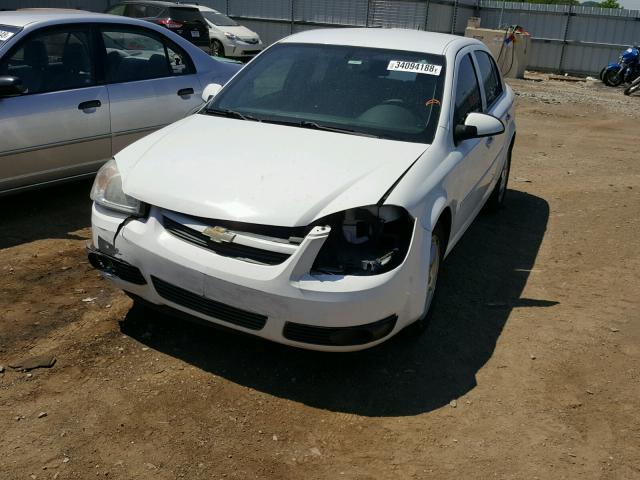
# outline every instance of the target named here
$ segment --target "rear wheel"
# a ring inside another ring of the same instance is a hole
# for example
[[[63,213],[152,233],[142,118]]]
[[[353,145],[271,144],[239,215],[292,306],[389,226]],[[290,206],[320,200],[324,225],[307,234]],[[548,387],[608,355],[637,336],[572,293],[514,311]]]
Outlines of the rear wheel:
[[[505,163],[501,171],[500,176],[493,190],[484,207],[485,211],[493,212],[498,210],[503,207],[507,191],[513,145],[513,141],[509,148],[509,149]]]
[[[224,48],[222,44],[219,40],[215,39],[211,41],[210,48],[211,56],[224,57]]]
[[[624,95],[629,95],[637,91],[640,91],[640,77],[637,77],[624,91]]]
[[[419,332],[425,331],[431,321],[435,303],[436,303],[437,283],[444,257],[446,246],[446,233],[441,223],[438,223],[432,233],[431,240],[427,286],[425,309],[423,315],[410,327]]]

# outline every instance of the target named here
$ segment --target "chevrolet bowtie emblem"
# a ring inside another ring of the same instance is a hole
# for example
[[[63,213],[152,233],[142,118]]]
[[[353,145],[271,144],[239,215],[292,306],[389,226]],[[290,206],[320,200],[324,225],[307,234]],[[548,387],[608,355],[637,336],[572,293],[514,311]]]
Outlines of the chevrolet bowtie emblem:
[[[210,238],[213,242],[220,243],[229,243],[233,241],[235,234],[230,232],[224,227],[214,226],[216,227],[207,227],[202,233],[206,236]]]

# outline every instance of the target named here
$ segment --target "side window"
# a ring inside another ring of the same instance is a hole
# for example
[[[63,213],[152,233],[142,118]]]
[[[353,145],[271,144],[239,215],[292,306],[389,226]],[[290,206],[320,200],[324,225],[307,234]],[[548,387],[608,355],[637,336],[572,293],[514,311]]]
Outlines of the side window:
[[[173,75],[182,75],[195,73],[195,69],[191,60],[187,53],[178,46],[169,40],[165,40],[169,60]]]
[[[126,5],[124,4],[120,4],[122,5],[117,5],[107,10],[106,13],[109,14],[115,15],[124,16],[125,12]]]
[[[187,54],[179,47],[167,39],[162,38],[154,32],[140,29],[106,29],[101,30],[106,53],[107,64],[106,69],[108,82],[115,83],[144,80],[194,73],[194,69],[191,61]]]
[[[490,56],[486,52],[478,50],[475,53],[479,68],[480,79],[484,89],[487,103],[487,108],[490,108],[494,101],[501,95],[503,90],[499,72],[498,72],[494,62]]]
[[[454,125],[463,124],[468,114],[472,112],[482,112],[482,105],[480,92],[474,66],[470,54],[466,54],[460,62],[458,69],[458,73],[455,91]]]
[[[134,18],[144,18],[147,16],[146,11],[146,7],[145,5],[135,4],[130,4],[128,5],[127,6],[127,11],[126,16]]]
[[[19,77],[26,88],[25,94],[41,93],[85,87],[95,85],[95,68],[92,56],[91,37],[88,30],[75,28],[50,30],[31,35],[20,44],[17,49],[4,58],[0,64],[0,74],[10,75]]]

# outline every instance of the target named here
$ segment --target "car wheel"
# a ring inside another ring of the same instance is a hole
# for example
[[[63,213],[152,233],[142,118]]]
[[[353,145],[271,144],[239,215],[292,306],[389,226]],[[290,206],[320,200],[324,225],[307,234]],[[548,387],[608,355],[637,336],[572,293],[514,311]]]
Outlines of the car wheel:
[[[500,174],[499,179],[485,205],[485,211],[489,211],[494,212],[503,207],[507,192],[507,188],[510,170],[511,159],[513,146],[513,141],[507,154],[507,158]]]
[[[211,55],[214,56],[220,57],[224,57],[224,48],[221,42],[215,39],[211,41],[210,50]]]
[[[443,262],[446,245],[446,234],[440,223],[438,223],[432,233],[431,239],[429,269],[427,283],[427,290],[425,308],[423,315],[409,327],[414,330],[420,332],[426,330],[431,321],[437,296],[437,283]]]

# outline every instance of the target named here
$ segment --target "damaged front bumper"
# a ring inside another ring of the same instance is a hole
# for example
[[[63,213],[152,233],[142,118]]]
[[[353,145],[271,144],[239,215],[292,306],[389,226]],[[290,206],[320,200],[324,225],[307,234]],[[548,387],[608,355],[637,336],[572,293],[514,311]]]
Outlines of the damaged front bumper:
[[[430,234],[416,221],[407,256],[399,267],[381,274],[365,276],[310,274],[315,257],[329,234],[323,227],[314,227],[290,256],[280,263],[272,265],[257,264],[218,254],[169,233],[164,227],[162,209],[152,207],[148,218],[128,221],[114,241],[114,236],[127,217],[94,204],[92,212],[92,244],[89,248],[89,258],[92,264],[129,294],[151,304],[277,342],[303,348],[330,351],[358,350],[378,344],[396,333],[423,314],[426,292]]]

